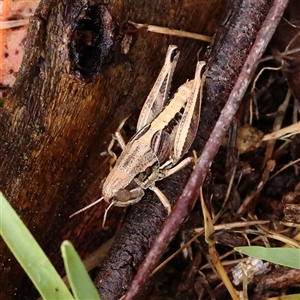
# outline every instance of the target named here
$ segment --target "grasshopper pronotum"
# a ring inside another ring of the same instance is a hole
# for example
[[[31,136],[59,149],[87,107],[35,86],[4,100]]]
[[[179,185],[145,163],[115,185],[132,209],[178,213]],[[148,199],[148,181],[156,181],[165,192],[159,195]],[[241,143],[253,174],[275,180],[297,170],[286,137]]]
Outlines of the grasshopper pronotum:
[[[80,212],[97,203],[103,199],[110,204],[105,213],[104,218],[104,223],[108,211],[111,206],[117,206],[124,207],[139,202],[144,195],[144,189],[148,188],[155,192],[166,209],[170,214],[171,206],[168,200],[162,192],[155,186],[155,182],[164,179],[189,164],[193,159],[189,157],[178,163],[191,146],[196,135],[200,118],[200,113],[205,62],[199,61],[196,68],[194,79],[181,85],[171,100],[167,103],[171,79],[179,57],[179,51],[177,46],[170,45],[168,49],[164,65],[153,87],[142,108],[137,125],[137,132],[126,145],[120,135],[116,135],[123,150],[116,163],[104,182],[102,190],[102,198],[80,211]]]

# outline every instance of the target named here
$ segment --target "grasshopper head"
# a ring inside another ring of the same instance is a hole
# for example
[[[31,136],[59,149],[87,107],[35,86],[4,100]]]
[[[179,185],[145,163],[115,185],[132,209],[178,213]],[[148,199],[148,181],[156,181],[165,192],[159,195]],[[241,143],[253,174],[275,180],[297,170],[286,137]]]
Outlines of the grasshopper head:
[[[110,172],[103,185],[102,192],[104,200],[108,203],[114,203],[115,206],[124,207],[131,205],[137,202],[144,196],[144,192],[142,188],[136,185],[130,176],[124,172],[120,170],[115,170],[115,169]]]

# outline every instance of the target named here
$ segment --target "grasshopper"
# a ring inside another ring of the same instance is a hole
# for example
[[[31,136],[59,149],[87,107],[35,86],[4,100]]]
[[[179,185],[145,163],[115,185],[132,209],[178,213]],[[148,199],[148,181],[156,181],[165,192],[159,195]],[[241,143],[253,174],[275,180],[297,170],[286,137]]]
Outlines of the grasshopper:
[[[144,195],[144,189],[151,189],[158,197],[168,212],[169,214],[171,210],[171,206],[165,195],[155,186],[155,182],[163,179],[178,171],[193,161],[193,158],[188,157],[180,162],[181,158],[185,155],[191,146],[195,138],[199,123],[204,75],[205,62],[199,61],[196,68],[194,79],[181,85],[171,100],[168,103],[168,96],[170,89],[170,85],[172,78],[180,53],[176,45],[170,45],[167,52],[165,61],[156,81],[144,104],[139,117],[137,125],[137,132],[126,145],[120,134],[116,134],[116,138],[123,150],[105,181],[102,188],[102,197],[91,205],[103,200],[110,204],[105,213],[103,223],[105,221],[108,210],[113,206],[125,207],[137,203]],[[82,210],[86,210],[90,205]]]

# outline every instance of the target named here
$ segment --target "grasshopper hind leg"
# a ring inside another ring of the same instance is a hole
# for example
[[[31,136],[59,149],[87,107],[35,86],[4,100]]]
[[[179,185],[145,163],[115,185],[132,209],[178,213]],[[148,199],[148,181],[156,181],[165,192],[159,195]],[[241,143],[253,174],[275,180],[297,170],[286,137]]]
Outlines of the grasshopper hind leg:
[[[173,167],[168,169],[167,166],[171,163],[166,162],[162,169],[157,172],[155,181],[164,179],[165,178],[172,175],[188,165],[194,161],[194,157],[187,157],[182,161],[178,164]],[[169,201],[166,196],[162,193],[160,189],[158,188],[153,184],[154,185],[149,186],[149,190],[150,188],[157,196],[163,205],[166,209],[169,215],[171,211],[171,205]]]
[[[160,189],[155,186],[152,186],[148,188],[153,191],[157,196],[163,205],[166,209],[168,213],[168,215],[170,214],[171,210],[171,205],[169,201],[166,196],[162,193]]]
[[[169,201],[165,195],[164,195],[160,189],[155,186],[155,181],[159,180],[158,179],[158,168],[154,168],[153,167],[151,176],[149,176],[147,180],[143,182],[143,181],[137,178],[136,177],[135,181],[139,186],[141,190],[144,190],[148,188],[154,192],[157,196],[163,205],[166,209],[169,215],[171,211],[171,205]]]
[[[164,168],[161,170],[160,171],[159,176],[160,176],[159,180],[161,180],[172,175],[180,170],[184,168],[191,163],[194,162],[194,158],[192,157],[187,157],[180,162],[174,166],[170,168]]]

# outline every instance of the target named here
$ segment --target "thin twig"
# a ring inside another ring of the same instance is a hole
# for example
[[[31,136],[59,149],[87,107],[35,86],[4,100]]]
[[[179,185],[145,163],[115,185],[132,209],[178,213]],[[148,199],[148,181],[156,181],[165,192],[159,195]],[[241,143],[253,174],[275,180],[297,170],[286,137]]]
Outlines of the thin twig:
[[[23,25],[28,25],[29,23],[29,18],[27,19],[23,19],[7,21],[0,21],[0,30],[4,29],[8,29],[16,27],[25,26]]]

